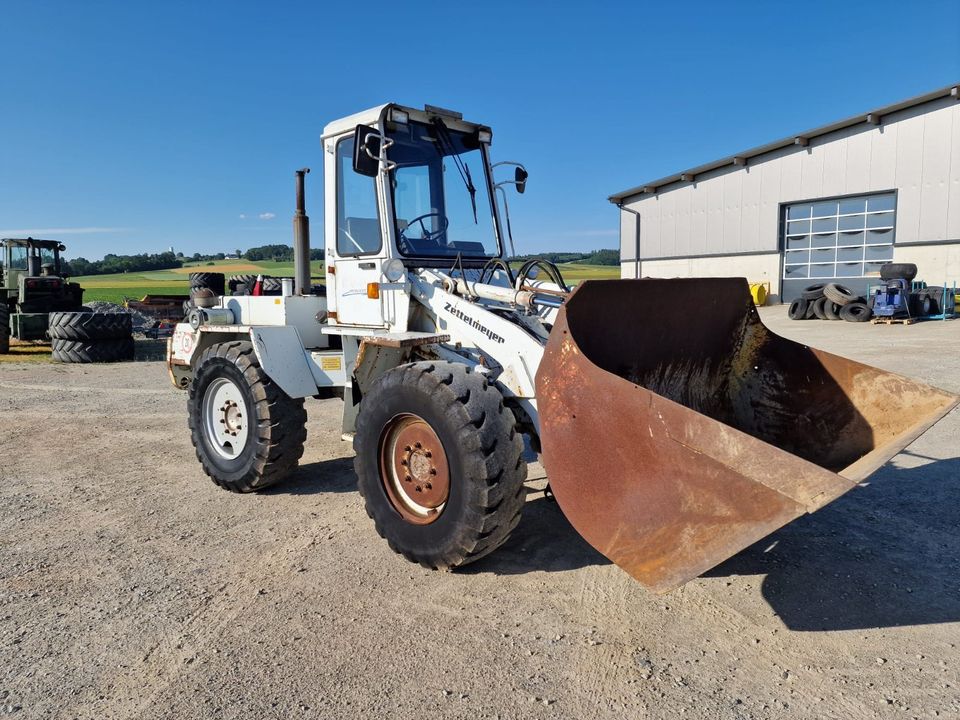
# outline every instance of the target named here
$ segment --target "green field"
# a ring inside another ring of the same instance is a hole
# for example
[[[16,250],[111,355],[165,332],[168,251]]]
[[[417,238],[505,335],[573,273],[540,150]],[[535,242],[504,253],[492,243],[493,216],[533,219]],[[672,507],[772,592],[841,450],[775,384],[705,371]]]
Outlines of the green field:
[[[75,282],[79,282],[84,289],[84,301],[102,300],[121,304],[126,299],[139,299],[148,294],[189,294],[189,273],[201,271],[222,272],[228,275],[253,274],[293,277],[293,262],[225,260],[202,263],[191,263],[181,268],[148,272],[85,276],[70,279]],[[602,266],[571,263],[559,265],[563,278],[572,285],[586,279],[606,279],[619,277],[619,266]],[[312,277],[323,278],[324,270],[321,261],[311,262]]]
[[[224,260],[189,264],[181,268],[137,273],[122,273],[73,277],[71,281],[80,283],[84,290],[84,302],[102,300],[121,304],[126,299],[139,299],[148,294],[176,294],[187,295],[189,291],[189,273],[202,271],[222,272],[228,275],[250,275],[261,274],[279,276],[293,276],[293,262]],[[321,261],[311,263],[311,271],[316,278],[323,278],[323,267]]]

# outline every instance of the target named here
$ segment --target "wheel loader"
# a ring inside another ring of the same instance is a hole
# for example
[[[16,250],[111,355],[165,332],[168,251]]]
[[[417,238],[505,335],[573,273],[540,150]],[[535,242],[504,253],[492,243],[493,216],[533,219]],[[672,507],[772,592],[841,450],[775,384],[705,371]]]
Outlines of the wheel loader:
[[[297,171],[294,228],[295,277],[278,297],[221,297],[211,307],[194,309],[168,341],[168,369],[174,386],[188,391],[189,430],[202,468],[217,485],[234,492],[261,491],[295,470],[306,440],[304,400],[343,397],[342,438],[353,441],[358,488],[376,530],[395,552],[432,569],[452,569],[483,557],[504,543],[519,521],[525,500],[524,438],[541,455],[556,502],[577,531],[596,549],[654,592],[678,587],[801,515],[815,511],[853,488],[956,406],[958,398],[933,387],[779,337],[762,325],[744,278],[586,281],[571,290],[556,265],[532,260],[515,269],[504,260],[512,246],[506,190],[523,192],[529,175],[522,164],[492,160],[492,130],[447,109],[386,104],[331,123],[323,131],[325,294],[309,283],[309,222],[304,207],[304,170]]]
[[[0,352],[8,352],[10,337],[22,340],[44,340],[47,336],[49,313],[57,311],[73,311],[81,309],[83,290],[79,284],[69,282],[62,270],[60,254],[66,247],[57,241],[28,238],[0,238],[0,251],[2,255],[2,276],[0,280]]]

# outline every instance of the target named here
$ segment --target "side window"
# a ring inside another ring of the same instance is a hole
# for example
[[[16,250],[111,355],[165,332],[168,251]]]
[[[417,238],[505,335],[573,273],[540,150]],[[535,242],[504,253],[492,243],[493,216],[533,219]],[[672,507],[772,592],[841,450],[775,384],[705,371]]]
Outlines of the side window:
[[[27,270],[27,263],[28,249],[23,247],[14,246],[10,248],[11,254],[11,260],[10,265],[11,269]]]
[[[352,167],[354,142],[353,137],[349,137],[337,143],[337,251],[340,256],[345,256],[377,253],[381,247],[381,237],[374,179],[354,172]]]

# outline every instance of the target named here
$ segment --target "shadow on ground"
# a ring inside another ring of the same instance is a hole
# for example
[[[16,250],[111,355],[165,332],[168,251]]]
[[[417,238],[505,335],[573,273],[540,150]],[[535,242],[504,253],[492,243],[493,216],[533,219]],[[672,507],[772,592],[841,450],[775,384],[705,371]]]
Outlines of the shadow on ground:
[[[960,458],[930,461],[919,467],[901,469],[889,464],[877,472],[866,486],[857,488],[816,513],[802,517],[708,572],[705,576],[764,575],[761,586],[762,595],[790,630],[807,631],[841,630],[931,624],[960,621]],[[458,571],[466,574],[491,573],[503,575],[563,571],[610,563],[577,534],[554,501],[531,489],[522,520],[507,543],[492,554]],[[352,457],[343,457],[305,465],[267,494],[305,495],[356,491]]]
[[[277,485],[265,491],[267,495],[276,494],[305,495],[348,492],[356,490],[356,478],[353,468],[353,456],[347,456],[306,464],[300,465],[296,471]]]
[[[553,499],[545,498],[541,491],[532,491],[525,506],[521,522],[506,544],[488,556],[463,568],[460,572],[469,573],[522,574],[535,571],[550,572],[570,570],[588,566],[610,564],[609,560],[591,547],[573,528]]]
[[[147,339],[137,339],[135,343],[135,361],[149,361],[166,360],[167,339]]]
[[[942,623],[960,621],[960,458],[932,461],[919,467],[903,469],[888,465],[877,472],[865,487],[856,488],[822,510],[797,520],[709,572],[708,576],[767,574],[761,585],[763,596],[790,629],[802,631],[842,630]]]

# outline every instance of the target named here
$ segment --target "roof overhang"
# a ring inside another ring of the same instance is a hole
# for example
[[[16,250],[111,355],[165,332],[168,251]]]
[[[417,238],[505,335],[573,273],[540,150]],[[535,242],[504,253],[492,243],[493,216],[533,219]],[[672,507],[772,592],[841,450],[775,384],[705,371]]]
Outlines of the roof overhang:
[[[751,159],[791,146],[807,147],[812,139],[840,130],[862,124],[877,126],[881,124],[883,117],[892,113],[946,97],[952,97],[956,100],[960,100],[960,83],[956,83],[900,102],[885,106],[833,123],[804,132],[699,166],[648,182],[610,196],[609,201],[620,206],[628,198],[648,194],[655,194],[663,187],[680,182],[695,182],[699,175],[728,166],[746,166]]]

